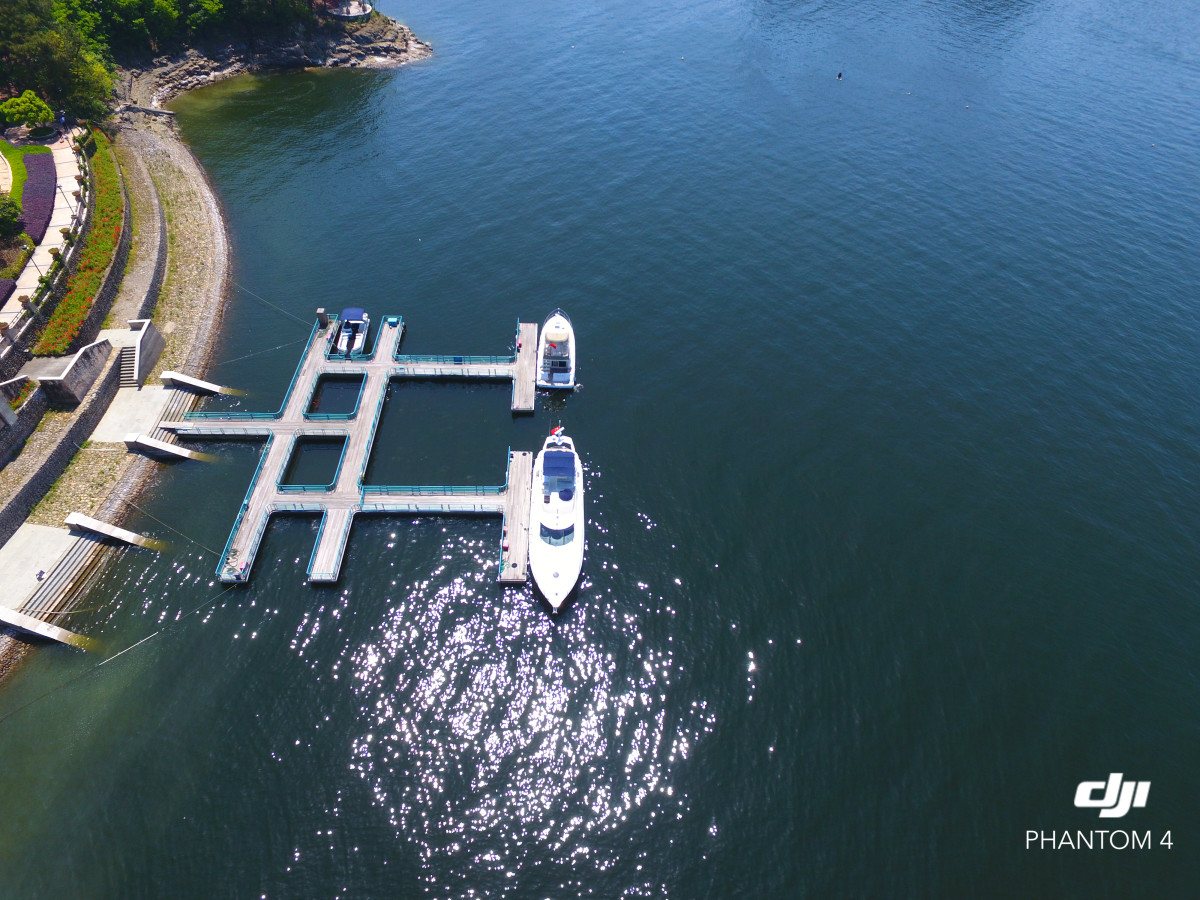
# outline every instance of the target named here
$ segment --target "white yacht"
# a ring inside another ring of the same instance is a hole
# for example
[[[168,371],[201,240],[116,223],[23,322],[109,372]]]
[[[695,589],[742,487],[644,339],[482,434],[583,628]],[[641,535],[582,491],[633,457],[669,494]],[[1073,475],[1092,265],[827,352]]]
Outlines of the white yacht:
[[[575,336],[569,317],[560,309],[555,309],[545,321],[540,332],[538,354],[537,387],[570,390],[575,388],[576,364]]]
[[[337,354],[347,356],[364,353],[370,322],[369,316],[363,308],[351,307],[343,310],[339,320],[339,329],[335,347]]]
[[[577,583],[581,572],[584,554],[584,496],[582,467],[572,440],[564,435],[561,425],[546,439],[542,450],[534,460],[532,476],[529,552],[530,568],[535,584],[555,611],[559,610]]]

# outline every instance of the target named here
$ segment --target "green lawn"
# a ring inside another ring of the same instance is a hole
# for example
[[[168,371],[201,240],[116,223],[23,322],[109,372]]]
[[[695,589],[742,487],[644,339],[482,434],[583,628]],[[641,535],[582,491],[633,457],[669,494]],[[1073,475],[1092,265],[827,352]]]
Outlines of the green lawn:
[[[12,172],[13,181],[10,193],[13,198],[20,202],[23,192],[23,186],[27,176],[23,160],[24,155],[32,153],[50,153],[50,148],[44,146],[36,145],[17,147],[0,138],[0,153],[5,157]]]

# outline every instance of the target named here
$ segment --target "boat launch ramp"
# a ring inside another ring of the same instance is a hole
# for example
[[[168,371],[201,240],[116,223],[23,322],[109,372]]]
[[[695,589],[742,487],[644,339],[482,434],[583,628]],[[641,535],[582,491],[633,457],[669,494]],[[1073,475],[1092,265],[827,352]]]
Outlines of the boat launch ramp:
[[[310,582],[337,581],[353,521],[358,514],[441,515],[501,515],[503,519],[499,581],[521,584],[527,580],[529,512],[533,454],[509,451],[506,484],[498,486],[427,486],[367,485],[363,482],[390,380],[402,378],[437,379],[512,379],[512,411],[534,411],[537,324],[519,322],[514,353],[505,357],[400,355],[399,348],[405,326],[399,315],[383,318],[372,352],[347,356],[333,351],[338,322],[319,309],[317,321],[279,412],[190,412],[180,420],[160,422],[160,428],[174,432],[181,439],[263,439],[267,443],[220,560],[216,574],[223,583],[246,582],[271,516],[278,514],[319,514],[322,520],[307,572]],[[344,444],[334,481],[326,485],[285,484],[286,471],[298,443],[303,440],[335,440]],[[312,410],[320,379],[331,376],[363,378],[357,406],[350,413],[323,413]]]

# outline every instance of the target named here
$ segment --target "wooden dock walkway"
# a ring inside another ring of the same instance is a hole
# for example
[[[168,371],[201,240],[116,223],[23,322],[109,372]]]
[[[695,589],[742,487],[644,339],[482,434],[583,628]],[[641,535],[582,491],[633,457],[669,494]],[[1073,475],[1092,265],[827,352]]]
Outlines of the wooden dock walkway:
[[[533,411],[535,392],[536,324],[519,323],[516,352],[509,358],[400,356],[397,351],[405,328],[399,316],[383,320],[373,354],[349,358],[329,356],[337,322],[315,327],[280,410],[276,413],[191,414],[181,420],[159,423],[181,438],[265,438],[267,443],[216,571],[221,582],[246,582],[272,514],[320,514],[321,526],[307,572],[310,582],[337,581],[353,521],[358,514],[446,515],[502,515],[504,521],[499,578],[505,582],[524,582],[527,578],[529,505],[532,453],[510,452],[504,486],[455,486],[403,487],[362,484],[390,380],[401,377],[446,378],[511,378],[514,382],[512,410]],[[343,452],[335,483],[328,485],[294,485],[282,483],[297,437],[343,440]],[[318,380],[325,375],[360,375],[364,381],[356,410],[349,414],[310,413],[309,408]]]
[[[395,356],[398,368],[391,373],[391,377],[507,380],[513,381],[511,408],[513,412],[534,412],[536,383],[537,323],[519,323],[514,354],[510,357],[434,356]]]
[[[533,412],[536,392],[536,371],[538,336],[538,327],[536,323],[519,323],[513,392],[512,409]]]
[[[533,454],[529,452],[516,452],[511,454],[506,488],[502,534],[502,553],[500,581],[507,583],[524,583],[528,576],[530,505],[533,459]]]

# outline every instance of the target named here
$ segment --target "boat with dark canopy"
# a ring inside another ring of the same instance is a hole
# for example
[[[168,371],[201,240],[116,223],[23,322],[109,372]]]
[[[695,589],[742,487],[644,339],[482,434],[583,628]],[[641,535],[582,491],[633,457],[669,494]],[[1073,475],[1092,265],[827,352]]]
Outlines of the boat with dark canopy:
[[[340,355],[349,356],[364,353],[370,322],[369,316],[362,307],[351,307],[343,309],[339,321],[339,327],[335,347],[335,352]]]

